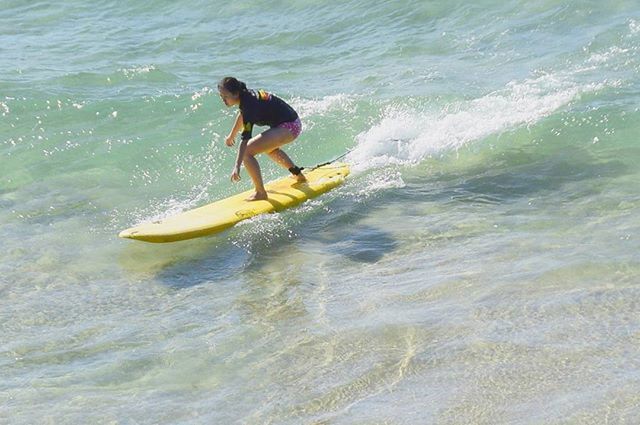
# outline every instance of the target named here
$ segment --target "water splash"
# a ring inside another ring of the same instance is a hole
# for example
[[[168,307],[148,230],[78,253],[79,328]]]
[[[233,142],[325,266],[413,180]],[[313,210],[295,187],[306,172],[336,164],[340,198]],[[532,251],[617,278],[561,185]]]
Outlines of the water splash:
[[[461,101],[445,105],[439,112],[430,112],[423,109],[401,106],[391,106],[384,110],[380,122],[356,137],[356,146],[348,157],[348,161],[355,164],[354,171],[360,171],[392,165],[409,165],[418,163],[434,154],[458,149],[471,142],[478,141],[485,137],[524,125],[529,126],[576,100],[583,94],[597,91],[604,87],[606,83],[576,83],[568,74],[546,74],[519,82],[511,82],[503,89],[469,101]]]

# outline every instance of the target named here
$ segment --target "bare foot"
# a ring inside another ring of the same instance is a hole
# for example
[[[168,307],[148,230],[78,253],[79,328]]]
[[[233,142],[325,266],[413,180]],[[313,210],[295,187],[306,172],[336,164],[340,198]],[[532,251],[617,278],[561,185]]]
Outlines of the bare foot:
[[[296,180],[297,183],[302,183],[307,182],[307,180],[305,176],[302,173],[297,175],[292,175],[291,178],[295,180]]]
[[[268,196],[266,192],[257,192],[255,193],[246,199],[248,201],[267,200],[268,198]]]

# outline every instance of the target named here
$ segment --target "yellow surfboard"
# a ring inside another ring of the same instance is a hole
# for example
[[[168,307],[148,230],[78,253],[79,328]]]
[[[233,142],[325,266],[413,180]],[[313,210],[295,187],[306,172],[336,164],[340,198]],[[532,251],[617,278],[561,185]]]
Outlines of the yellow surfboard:
[[[304,173],[308,181],[304,183],[298,183],[289,176],[266,184],[268,200],[252,201],[245,200],[255,191],[251,190],[160,220],[141,224],[120,232],[119,237],[158,243],[172,242],[205,236],[220,232],[233,226],[237,223],[260,214],[276,212],[294,206],[328,191],[343,183],[345,178],[349,173],[349,165],[342,163],[336,163],[320,167]]]

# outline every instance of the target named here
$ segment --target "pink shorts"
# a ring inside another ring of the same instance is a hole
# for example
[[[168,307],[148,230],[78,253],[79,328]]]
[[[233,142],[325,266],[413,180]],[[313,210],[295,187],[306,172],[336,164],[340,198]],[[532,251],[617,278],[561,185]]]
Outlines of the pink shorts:
[[[276,127],[281,128],[285,128],[289,130],[294,137],[294,139],[298,137],[300,134],[302,130],[302,124],[300,118],[297,118],[295,121],[287,122],[281,124]]]

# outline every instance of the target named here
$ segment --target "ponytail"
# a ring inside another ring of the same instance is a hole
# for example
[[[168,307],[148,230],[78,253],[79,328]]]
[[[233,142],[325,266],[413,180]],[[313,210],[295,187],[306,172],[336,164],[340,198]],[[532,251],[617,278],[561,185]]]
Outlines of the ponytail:
[[[239,95],[239,94],[247,92],[248,88],[244,82],[240,81],[233,77],[224,77],[218,85],[219,88],[223,88],[229,92],[235,95]]]

